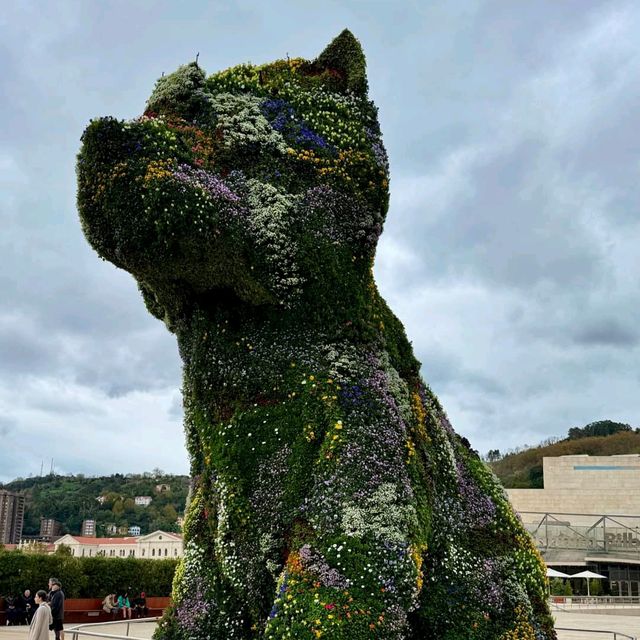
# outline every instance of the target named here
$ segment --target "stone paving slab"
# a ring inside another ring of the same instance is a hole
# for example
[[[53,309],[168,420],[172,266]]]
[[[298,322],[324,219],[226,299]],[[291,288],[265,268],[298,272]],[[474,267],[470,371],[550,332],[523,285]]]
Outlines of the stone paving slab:
[[[0,640],[27,640],[29,627],[25,625],[21,626],[0,626]],[[137,638],[151,639],[156,626],[155,622],[131,623],[129,634]],[[120,622],[115,624],[97,624],[91,627],[91,631],[97,633],[101,632],[114,635],[126,635],[127,622]],[[67,631],[65,634],[65,640],[72,640],[72,634]],[[88,640],[90,636],[79,636],[79,640]],[[54,633],[50,631],[49,640],[54,640]],[[76,625],[71,624],[66,626],[66,629]],[[92,638],[92,640],[99,640],[99,638]]]
[[[556,627],[573,628],[587,630],[587,629],[607,631],[615,631],[636,637],[640,640],[640,617],[633,615],[616,614],[608,615],[597,613],[573,612],[565,611],[554,611],[553,614],[556,621]],[[613,640],[613,634],[597,633],[558,631],[558,640]]]
[[[603,615],[596,613],[557,611],[554,615],[557,627],[563,627],[609,631],[617,631],[636,637],[640,640],[640,616],[617,614],[613,612],[609,615]],[[558,640],[612,640],[614,635],[602,633],[570,632],[558,631]],[[26,640],[28,635],[28,626],[7,627],[0,627],[0,640]],[[151,638],[155,627],[155,623],[140,623],[131,625],[131,634],[139,638]],[[97,632],[101,631],[116,635],[125,635],[126,629],[126,622],[112,625],[97,625],[90,630]],[[65,640],[71,640],[71,634],[67,632]],[[54,638],[54,632],[50,632],[50,640]]]

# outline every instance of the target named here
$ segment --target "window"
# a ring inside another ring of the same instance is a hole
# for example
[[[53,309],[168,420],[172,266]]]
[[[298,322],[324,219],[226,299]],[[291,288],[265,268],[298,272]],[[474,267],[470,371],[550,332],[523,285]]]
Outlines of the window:
[[[155,556],[155,548],[153,548],[152,551],[152,556]]]
[[[141,555],[144,556],[145,556],[145,549],[143,548],[141,552]]]
[[[85,550],[83,547],[82,551],[82,555],[84,558],[85,554]]]
[[[165,558],[168,554],[168,550],[169,549],[165,548],[164,552]]]
[[[174,556],[177,556],[178,555],[178,551],[175,547],[174,549]]]

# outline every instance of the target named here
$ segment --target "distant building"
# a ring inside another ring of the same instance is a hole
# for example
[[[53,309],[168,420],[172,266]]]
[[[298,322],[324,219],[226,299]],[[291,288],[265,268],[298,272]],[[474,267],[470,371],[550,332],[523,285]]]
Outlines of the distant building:
[[[60,535],[62,530],[62,524],[58,521],[52,518],[46,518],[41,515],[40,522],[40,532],[39,537],[42,542],[51,542],[56,537]]]
[[[141,535],[141,527],[139,526],[134,525],[129,527],[128,530],[129,535],[134,536],[136,537]]]
[[[179,527],[181,531],[182,530],[184,526],[184,517],[180,516],[177,519],[176,523]]]
[[[86,537],[96,537],[96,521],[92,519],[83,520],[81,532],[81,536]]]
[[[135,499],[135,504],[138,506],[142,506],[146,507],[150,505],[152,501],[152,497],[150,496],[136,496]]]
[[[160,484],[156,485],[155,490],[158,493],[165,493],[170,491],[170,486],[167,484]]]
[[[608,578],[608,588],[611,595],[637,597],[640,593],[640,454],[608,456],[571,455],[543,458],[544,489],[507,489],[508,496],[534,541],[547,565],[569,574],[587,568]],[[574,589],[583,589],[586,583],[574,584]]]
[[[0,544],[18,544],[21,538],[22,534],[24,519],[25,497],[22,495],[4,490],[0,490]]]
[[[96,496],[96,501],[97,501],[101,504],[103,504],[106,500],[107,499],[106,496],[102,495],[97,497]]]
[[[29,553],[51,554],[55,552],[55,547],[53,543],[49,543],[34,539],[25,539],[24,536],[19,545],[5,545],[5,549],[9,550],[16,549]]]
[[[118,528],[114,523],[110,523],[105,525],[105,529],[108,534],[113,535],[117,534],[118,532]]]
[[[515,509],[520,513],[535,512],[545,513],[550,512],[572,514],[610,514],[640,517],[640,454],[604,456],[591,456],[583,454],[543,458],[544,489],[508,489],[507,493]]]
[[[179,534],[164,532],[159,530],[143,536],[134,536],[118,538],[97,538],[77,536],[66,534],[55,541],[53,546],[57,549],[61,545],[69,547],[73,556],[78,557],[93,557],[97,556],[114,557],[133,557],[145,559],[166,559],[183,557],[183,539]]]

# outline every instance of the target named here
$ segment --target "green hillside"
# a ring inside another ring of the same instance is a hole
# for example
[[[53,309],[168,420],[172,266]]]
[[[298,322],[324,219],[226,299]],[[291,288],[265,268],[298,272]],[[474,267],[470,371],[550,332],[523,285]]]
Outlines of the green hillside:
[[[121,527],[135,525],[140,526],[143,535],[157,529],[168,531],[178,531],[177,518],[183,514],[188,490],[189,480],[187,476],[168,475],[154,472],[141,474],[118,474],[101,477],[86,477],[80,474],[67,476],[51,475],[15,480],[0,487],[25,494],[26,500],[26,509],[23,535],[37,535],[40,530],[40,520],[42,516],[55,519],[62,523],[64,533],[80,534],[83,519],[96,519],[98,536],[111,535],[106,528],[111,524]],[[134,505],[135,496],[151,496],[153,501],[146,507]],[[167,485],[166,490],[160,492],[155,489],[159,485]],[[96,499],[104,495],[103,503]]]
[[[573,438],[568,438],[550,445],[534,447],[520,452],[506,455],[498,460],[490,461],[489,464],[506,488],[543,488],[542,461],[543,457],[554,457],[566,455],[585,454],[602,456],[640,453],[640,435],[639,431],[624,430],[610,435]]]

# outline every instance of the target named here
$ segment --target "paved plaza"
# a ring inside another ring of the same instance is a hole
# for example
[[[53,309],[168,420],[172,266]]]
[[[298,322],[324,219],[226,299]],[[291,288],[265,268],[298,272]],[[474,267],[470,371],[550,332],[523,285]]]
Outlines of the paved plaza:
[[[614,631],[637,637],[640,640],[640,615],[622,615],[613,613],[608,615],[578,612],[559,611],[554,613],[557,627],[591,630]],[[605,640],[612,639],[614,634],[593,633],[558,631],[558,640]],[[28,626],[10,627],[0,627],[0,640],[26,640],[28,633]],[[127,625],[124,621],[109,625],[98,625],[92,626],[91,631],[95,633],[102,631],[108,634],[125,636],[127,632]],[[151,639],[156,624],[148,623],[131,624],[129,635],[139,638]],[[72,640],[71,634],[67,632],[65,640]],[[51,640],[53,640],[53,633],[51,633]],[[91,640],[97,640],[93,636]]]

